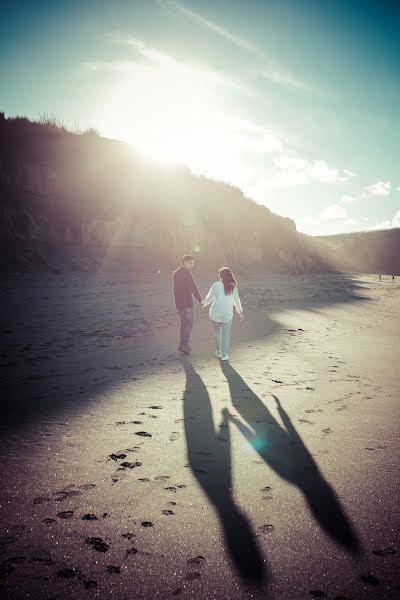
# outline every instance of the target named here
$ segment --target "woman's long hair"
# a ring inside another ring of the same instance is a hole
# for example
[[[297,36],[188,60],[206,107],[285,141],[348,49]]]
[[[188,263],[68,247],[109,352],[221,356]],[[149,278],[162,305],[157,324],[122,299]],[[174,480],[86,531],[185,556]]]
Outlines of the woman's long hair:
[[[232,269],[226,268],[228,267],[224,267],[220,269],[219,268],[219,273],[220,279],[224,286],[224,290],[226,295],[228,295],[232,293],[237,284],[236,280],[231,270]]]

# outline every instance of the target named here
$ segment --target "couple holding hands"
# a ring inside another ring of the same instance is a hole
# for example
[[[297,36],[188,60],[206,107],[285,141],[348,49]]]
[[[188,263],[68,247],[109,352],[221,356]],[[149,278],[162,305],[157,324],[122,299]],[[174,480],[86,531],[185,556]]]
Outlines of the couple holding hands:
[[[203,308],[211,304],[209,313],[214,329],[214,335],[216,350],[216,356],[220,359],[225,361],[229,360],[229,353],[230,332],[233,316],[233,308],[234,306],[242,322],[244,317],[235,277],[230,269],[226,267],[219,269],[219,281],[213,283],[206,297],[202,300],[198,288],[191,272],[194,266],[194,257],[188,254],[182,257],[181,266],[173,274],[175,304],[180,316],[180,344],[178,350],[185,354],[190,354],[189,340],[194,320],[194,312],[193,295]]]

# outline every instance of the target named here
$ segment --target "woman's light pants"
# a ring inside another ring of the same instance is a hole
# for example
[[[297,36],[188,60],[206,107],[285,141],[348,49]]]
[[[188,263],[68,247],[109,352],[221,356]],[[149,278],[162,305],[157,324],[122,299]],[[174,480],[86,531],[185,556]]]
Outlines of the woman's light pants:
[[[212,321],[214,329],[215,344],[217,353],[222,353],[222,355],[227,355],[229,351],[230,336],[230,332],[232,321],[227,322],[222,322]]]

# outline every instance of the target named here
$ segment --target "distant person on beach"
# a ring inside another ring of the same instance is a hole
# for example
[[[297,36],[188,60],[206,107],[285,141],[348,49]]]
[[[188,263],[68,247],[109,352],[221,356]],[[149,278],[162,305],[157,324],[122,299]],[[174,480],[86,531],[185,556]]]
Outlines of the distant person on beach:
[[[190,336],[194,320],[194,310],[193,295],[201,305],[201,297],[198,288],[191,272],[194,265],[194,257],[190,254],[182,256],[181,265],[173,274],[174,294],[176,307],[180,316],[180,342],[178,350],[185,354],[190,354],[191,350],[189,343]]]
[[[237,282],[230,268],[224,267],[219,270],[219,280],[212,285],[206,297],[201,304],[203,308],[212,303],[209,313],[214,329],[214,334],[216,350],[216,356],[220,359],[225,361],[229,360],[229,355],[230,331],[233,318],[233,306],[239,315],[241,321],[243,321],[243,311],[237,287]]]
[[[383,280],[382,279],[382,277],[380,273],[379,275],[379,281]]]
[[[392,276],[392,280],[394,283],[395,279],[395,277],[393,274]]]

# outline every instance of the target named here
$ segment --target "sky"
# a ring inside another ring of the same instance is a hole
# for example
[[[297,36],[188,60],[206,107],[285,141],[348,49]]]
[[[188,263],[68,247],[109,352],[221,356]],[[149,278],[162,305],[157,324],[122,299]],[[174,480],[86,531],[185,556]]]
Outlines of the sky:
[[[162,163],[178,162],[187,165],[192,172],[237,185],[250,198],[295,221],[298,229],[313,236],[400,226],[400,2],[356,0],[245,0],[180,0],[89,0],[49,1],[3,0],[0,27],[0,110],[8,116],[25,116],[36,120],[41,114],[54,115],[70,129],[96,128],[101,135],[126,141],[150,159]]]

